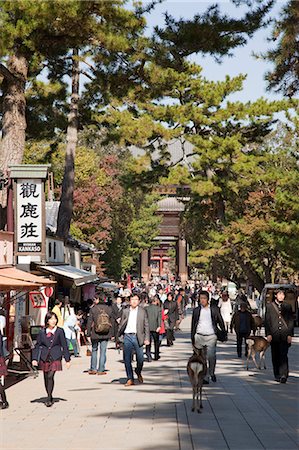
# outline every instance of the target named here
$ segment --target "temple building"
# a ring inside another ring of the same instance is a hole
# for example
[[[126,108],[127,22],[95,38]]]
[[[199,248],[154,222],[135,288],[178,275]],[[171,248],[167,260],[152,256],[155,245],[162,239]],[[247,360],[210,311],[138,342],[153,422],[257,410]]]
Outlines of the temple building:
[[[140,257],[140,276],[143,281],[147,282],[156,277],[161,277],[167,279],[179,279],[184,285],[188,278],[188,245],[181,229],[181,216],[185,209],[185,205],[188,201],[188,186],[185,187],[186,193],[184,196],[178,195],[178,187],[181,191],[182,186],[174,185],[169,186],[160,186],[155,190],[163,197],[158,203],[158,209],[157,213],[162,216],[162,221],[160,226],[159,235],[155,238],[156,245],[148,250],[144,250]],[[192,162],[194,159],[194,153],[193,146],[189,142],[178,139],[175,139],[167,143],[167,150],[170,155],[169,165],[173,166],[180,165],[185,165],[191,173],[192,169]],[[133,146],[132,151],[134,157],[143,156],[147,153],[139,148]],[[158,148],[151,156],[153,160],[160,158]]]

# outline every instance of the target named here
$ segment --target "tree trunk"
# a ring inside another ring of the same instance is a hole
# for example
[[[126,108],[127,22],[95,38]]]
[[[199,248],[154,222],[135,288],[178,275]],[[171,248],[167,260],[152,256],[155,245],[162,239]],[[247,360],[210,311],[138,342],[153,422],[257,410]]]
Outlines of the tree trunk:
[[[79,91],[79,68],[78,49],[73,49],[72,76],[72,87],[70,113],[68,118],[67,139],[65,166],[60,203],[58,214],[57,227],[57,236],[62,238],[66,241],[68,237],[69,233],[73,210],[73,196],[74,192],[75,170],[74,171],[75,154],[78,136],[78,113]]]
[[[238,250],[236,248],[232,248],[232,251],[234,255],[236,261],[240,266],[247,278],[256,289],[261,293],[262,290],[265,284],[264,280],[261,277],[255,270],[249,262],[245,262],[239,254]]]
[[[0,63],[0,74],[3,78],[2,86],[3,96],[3,104],[2,137],[0,150],[0,169],[3,173],[4,177],[7,177],[9,165],[22,163],[25,145],[26,117],[25,115],[26,109],[25,88],[28,74],[28,62],[25,57],[17,53],[10,57],[8,63],[7,67]],[[0,229],[4,229],[6,222],[6,217],[7,195],[6,188],[0,191]]]

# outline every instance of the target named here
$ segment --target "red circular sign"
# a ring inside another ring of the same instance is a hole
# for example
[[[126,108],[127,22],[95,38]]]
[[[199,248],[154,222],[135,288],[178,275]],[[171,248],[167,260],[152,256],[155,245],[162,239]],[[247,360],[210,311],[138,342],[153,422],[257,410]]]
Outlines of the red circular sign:
[[[47,297],[51,297],[53,295],[54,291],[53,287],[51,287],[47,286],[45,289],[45,294]]]

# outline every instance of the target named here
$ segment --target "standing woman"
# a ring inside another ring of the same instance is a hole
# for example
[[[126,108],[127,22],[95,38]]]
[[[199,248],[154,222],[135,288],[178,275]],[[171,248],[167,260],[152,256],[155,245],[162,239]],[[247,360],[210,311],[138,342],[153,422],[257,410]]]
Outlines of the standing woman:
[[[167,346],[171,346],[173,345],[174,337],[174,329],[177,321],[179,317],[178,310],[178,305],[176,301],[175,302],[174,297],[172,293],[168,293],[167,298],[167,299],[164,303],[164,313],[168,316],[168,320],[165,323],[167,342]]]
[[[227,333],[229,330],[229,325],[230,327],[232,309],[231,302],[228,293],[224,291],[219,302],[220,311],[224,322]]]
[[[7,409],[9,406],[6,396],[4,385],[4,377],[7,376],[8,372],[7,371],[7,367],[5,363],[4,351],[3,340],[3,336],[0,330],[0,394],[2,403],[0,407],[0,409]]]
[[[46,391],[48,396],[45,405],[50,408],[53,404],[53,402],[54,376],[56,371],[62,371],[62,356],[65,359],[68,370],[70,366],[70,356],[64,331],[62,328],[57,327],[58,319],[56,314],[52,312],[48,312],[45,317],[45,327],[39,333],[36,345],[32,353],[32,364],[37,367],[39,363],[44,375],[44,380]]]

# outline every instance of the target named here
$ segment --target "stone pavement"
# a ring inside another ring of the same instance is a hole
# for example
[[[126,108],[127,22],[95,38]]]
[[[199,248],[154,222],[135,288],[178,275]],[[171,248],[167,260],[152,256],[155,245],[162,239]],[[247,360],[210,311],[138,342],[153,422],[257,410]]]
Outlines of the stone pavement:
[[[120,354],[110,344],[107,354],[107,368],[111,370],[104,376],[91,376],[83,372],[89,367],[89,360],[86,356],[73,360],[71,369],[56,374],[54,396],[56,401],[52,408],[46,408],[44,404],[43,374],[36,379],[28,378],[6,390],[11,408],[0,412],[0,449],[49,449],[54,450],[75,449],[174,450],[199,450],[226,449],[247,450],[266,449],[293,450],[298,448],[298,435],[299,411],[298,406],[299,382],[299,337],[295,338],[289,353],[291,375],[286,385],[277,384],[273,380],[269,351],[266,358],[267,370],[259,371],[252,368],[247,372],[244,368],[244,360],[236,359],[235,336],[231,335],[228,343],[218,344],[217,382],[204,387],[203,409],[201,414],[191,412],[192,395],[186,372],[186,364],[191,351],[190,340],[190,313],[182,324],[182,332],[177,332],[174,348],[162,347],[161,358],[158,362],[146,363],[143,372],[145,384],[124,388],[125,373]]]

